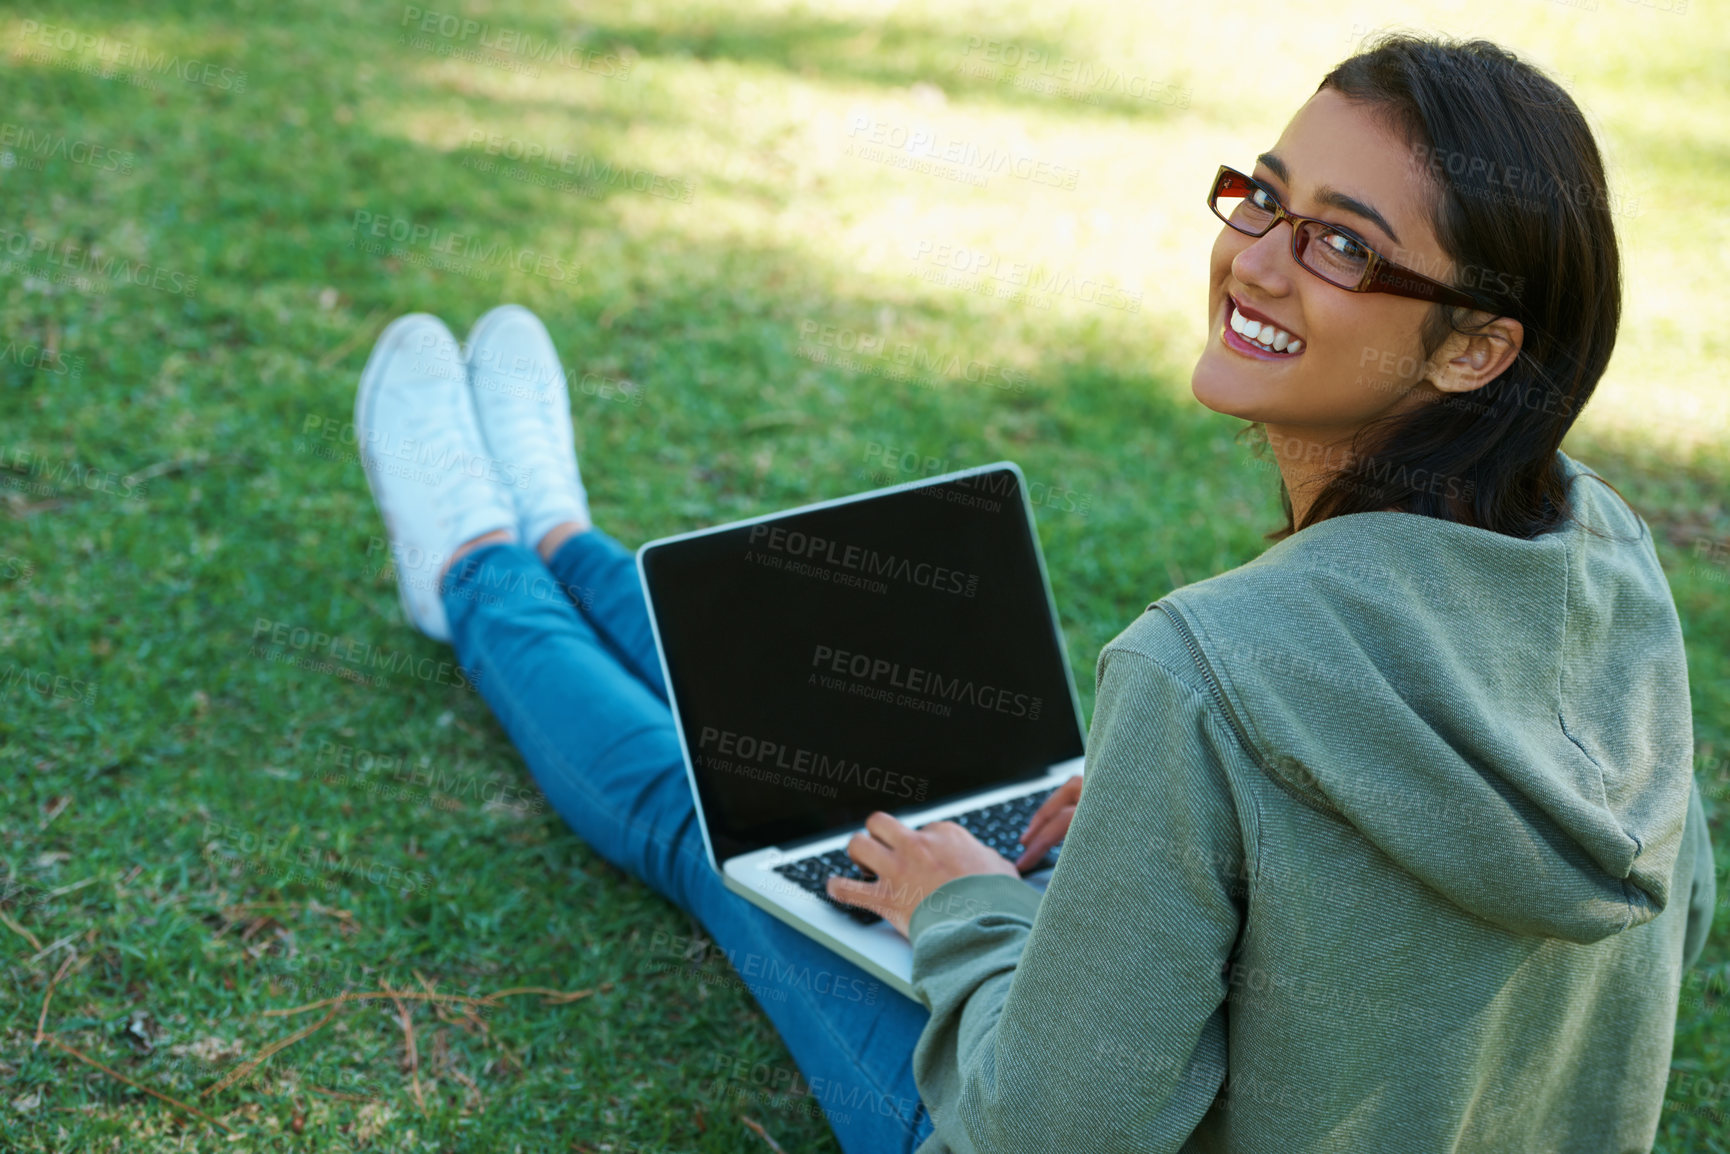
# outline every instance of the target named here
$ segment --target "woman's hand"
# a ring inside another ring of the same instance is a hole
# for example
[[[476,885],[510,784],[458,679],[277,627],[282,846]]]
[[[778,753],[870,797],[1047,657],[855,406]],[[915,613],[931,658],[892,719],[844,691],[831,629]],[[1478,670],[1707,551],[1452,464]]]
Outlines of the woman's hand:
[[[1026,848],[1016,863],[1017,870],[1025,870],[1041,861],[1048,850],[1066,836],[1081,794],[1083,777],[1078,774],[1071,777],[1045,801],[1031,818],[1028,829],[1019,840]]]
[[[997,873],[1019,878],[1016,867],[955,822],[939,821],[915,830],[885,812],[877,811],[867,817],[864,832],[856,833],[847,846],[849,857],[876,877],[872,882],[832,876],[826,886],[831,898],[878,913],[906,937],[913,911],[925,897],[946,882],[962,876]]]

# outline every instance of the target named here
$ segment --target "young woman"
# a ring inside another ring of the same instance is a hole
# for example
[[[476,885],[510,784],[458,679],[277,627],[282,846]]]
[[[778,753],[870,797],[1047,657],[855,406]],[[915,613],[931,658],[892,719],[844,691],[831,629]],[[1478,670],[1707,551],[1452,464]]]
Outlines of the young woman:
[[[417,444],[450,468],[400,474],[375,452],[367,472],[394,544],[408,616],[429,636],[450,639],[554,807],[593,848],[696,917],[748,979],[847,1151],[1632,1151],[1651,1147],[1666,1085],[1681,971],[1699,955],[1714,903],[1711,847],[1690,772],[1691,714],[1679,622],[1647,528],[1608,486],[1558,449],[1609,360],[1619,317],[1619,260],[1600,156],[1577,105],[1552,82],[1496,46],[1392,36],[1335,68],[1252,167],[1220,169],[1207,192],[1221,224],[1209,271],[1210,336],[1193,373],[1197,399],[1262,431],[1282,475],[1287,524],[1264,555],[1240,568],[1166,594],[1101,652],[1086,771],[1033,820],[1029,855],[1065,838],[1062,861],[1044,895],[952,823],[916,830],[877,812],[848,849],[877,880],[831,884],[834,896],[878,911],[912,939],[918,1004],[877,989],[869,977],[725,889],[706,863],[631,555],[591,522],[575,459],[565,385],[544,328],[514,306],[483,317],[464,349],[430,316],[402,317],[382,336],[362,378],[356,421],[368,445]]]

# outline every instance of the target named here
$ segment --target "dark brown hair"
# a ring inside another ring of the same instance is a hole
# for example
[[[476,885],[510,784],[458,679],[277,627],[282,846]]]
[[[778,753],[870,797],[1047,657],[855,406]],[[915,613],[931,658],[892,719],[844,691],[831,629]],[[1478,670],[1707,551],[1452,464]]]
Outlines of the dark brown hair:
[[[1601,155],[1581,109],[1557,83],[1514,53],[1483,39],[1460,41],[1388,32],[1326,74],[1316,91],[1331,88],[1385,117],[1406,140],[1429,176],[1433,231],[1454,266],[1456,286],[1486,302],[1484,310],[1522,322],[1523,345],[1507,370],[1475,392],[1372,421],[1358,432],[1347,464],[1326,482],[1305,516],[1305,525],[1341,515],[1393,508],[1528,539],[1555,527],[1570,515],[1558,452],[1562,439],[1592,394],[1612,354],[1621,312],[1620,256]],[[1464,310],[1436,304],[1419,332],[1424,361],[1430,360],[1452,332],[1463,332]],[[1268,536],[1280,539],[1296,531],[1290,494],[1281,483],[1286,525]]]

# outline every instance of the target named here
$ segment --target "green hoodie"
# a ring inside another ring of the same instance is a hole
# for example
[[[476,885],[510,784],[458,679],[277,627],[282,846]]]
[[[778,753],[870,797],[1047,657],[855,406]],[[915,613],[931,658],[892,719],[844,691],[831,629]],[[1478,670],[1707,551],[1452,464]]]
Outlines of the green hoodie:
[[[914,1075],[937,1128],[917,1154],[988,1152],[1576,1152],[1649,1151],[1665,1093],[1682,973],[1700,954],[1715,902],[1712,853],[1691,766],[1691,714],[1681,628],[1647,528],[1592,472],[1561,454],[1577,519],[1532,541],[1392,511],[1349,515],[1305,528],[1239,568],[1167,594],[1101,652],[1083,795],[1046,893],[1006,875],[974,875],[942,885],[912,914],[913,986],[932,1016],[914,1051]]]

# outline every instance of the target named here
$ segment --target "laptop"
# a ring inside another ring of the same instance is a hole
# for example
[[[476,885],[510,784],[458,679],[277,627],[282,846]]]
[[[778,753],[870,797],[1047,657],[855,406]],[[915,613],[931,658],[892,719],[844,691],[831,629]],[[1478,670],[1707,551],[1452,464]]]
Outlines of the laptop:
[[[1019,836],[1040,803],[1084,765],[1082,718],[1023,475],[1013,462],[997,462],[647,542],[637,550],[637,563],[708,858],[728,887],[913,999],[910,944],[881,916],[832,900],[824,886],[830,875],[871,878],[847,856],[846,844],[872,812],[883,809],[914,828],[939,820],[955,820],[1012,861],[1022,852]],[[1041,890],[1050,879],[1060,847],[1022,876]]]

